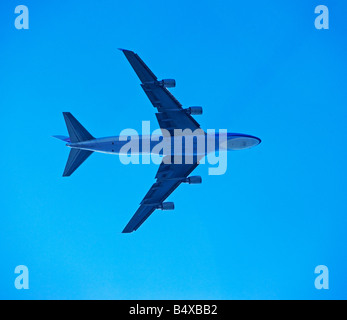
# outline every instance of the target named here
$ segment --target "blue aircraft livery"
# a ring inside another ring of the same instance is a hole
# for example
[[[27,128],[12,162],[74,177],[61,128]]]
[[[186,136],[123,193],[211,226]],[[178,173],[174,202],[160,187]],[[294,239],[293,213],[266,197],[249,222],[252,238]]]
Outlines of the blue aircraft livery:
[[[123,136],[116,136],[100,138],[95,138],[81,125],[71,113],[67,112],[63,113],[69,136],[63,136],[59,135],[54,137],[64,141],[71,150],[66,165],[63,175],[65,177],[69,176],[94,152],[114,154],[126,154],[130,151],[140,154],[157,154],[163,158],[156,175],[156,181],[151,187],[141,202],[138,209],[124,229],[122,233],[130,233],[138,229],[156,209],[167,210],[174,210],[174,202],[164,202],[169,196],[181,183],[198,184],[202,182],[201,176],[189,176],[204,157],[212,153],[223,151],[246,149],[257,145],[262,141],[258,138],[251,135],[235,133],[229,133],[223,134],[206,132],[200,128],[199,124],[192,115],[202,115],[202,107],[184,108],[167,88],[175,87],[176,83],[174,79],[167,79],[159,80],[137,54],[128,50],[120,49],[124,54],[140,80],[142,88],[157,111],[156,115],[162,134],[156,136],[140,135],[135,137]],[[136,151],[128,146],[135,142],[138,147]]]

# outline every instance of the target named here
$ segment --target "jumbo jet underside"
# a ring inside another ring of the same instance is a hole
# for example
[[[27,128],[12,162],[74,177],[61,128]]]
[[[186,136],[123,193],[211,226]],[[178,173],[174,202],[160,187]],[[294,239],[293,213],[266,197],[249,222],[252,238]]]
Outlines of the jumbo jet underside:
[[[124,54],[140,80],[142,88],[152,104],[157,110],[156,117],[165,137],[168,133],[170,137],[175,137],[175,129],[184,130],[188,129],[192,132],[200,132],[208,141],[209,135],[204,132],[193,116],[202,114],[202,107],[196,107],[184,108],[167,88],[175,86],[175,80],[171,79],[159,80],[137,54],[128,50],[120,49]],[[156,209],[167,210],[174,210],[174,203],[165,201],[181,183],[198,184],[202,181],[201,176],[189,176],[198,165],[202,157],[211,150],[201,153],[194,149],[193,151],[194,157],[190,158],[189,162],[183,159],[180,164],[174,161],[175,153],[163,154],[163,158],[155,177],[156,180],[142,200],[138,209],[125,227],[122,233],[129,233],[138,229]],[[95,138],[85,129],[71,113],[63,112],[69,136],[53,136],[63,141],[71,148],[63,175],[65,177],[69,176],[94,152],[99,152],[120,154],[125,141],[119,137]],[[238,150],[252,147],[260,143],[260,138],[243,134],[227,134],[224,146],[224,150]]]

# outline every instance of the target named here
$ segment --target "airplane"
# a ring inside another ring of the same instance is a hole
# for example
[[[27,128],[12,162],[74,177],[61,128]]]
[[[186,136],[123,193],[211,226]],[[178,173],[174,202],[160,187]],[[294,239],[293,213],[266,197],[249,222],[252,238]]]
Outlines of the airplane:
[[[193,170],[199,165],[199,161],[210,152],[246,149],[257,145],[262,141],[255,136],[237,133],[227,133],[224,143],[220,144],[215,143],[212,149],[205,148],[204,152],[199,152],[194,142],[191,153],[192,157],[189,161],[184,160],[175,161],[177,154],[185,156],[185,149],[184,142],[181,151],[171,147],[170,152],[165,153],[165,147],[159,154],[163,157],[155,178],[156,182],[151,187],[141,202],[139,207],[122,232],[129,233],[137,230],[155,210],[174,210],[174,202],[164,202],[181,183],[198,184],[202,182],[201,176],[190,176]],[[136,138],[143,142],[147,142],[150,146],[149,150],[138,149],[139,154],[147,152],[152,153],[156,146],[164,140],[169,146],[174,144],[176,139],[175,132],[179,131],[178,138],[187,138],[184,130],[191,130],[190,133],[197,132],[207,141],[211,140],[218,141],[220,138],[218,134],[211,135],[203,131],[198,123],[192,116],[202,114],[202,107],[195,107],[183,108],[179,101],[175,98],[167,88],[175,87],[176,83],[174,79],[167,79],[159,80],[138,55],[132,51],[123,49],[118,49],[122,51],[140,80],[142,88],[152,104],[157,110],[156,117],[163,134],[162,140],[143,135]],[[129,141],[129,137],[117,136],[102,138],[96,138],[89,133],[71,113],[63,112],[64,118],[69,136],[52,136],[66,142],[67,147],[71,148],[64,172],[63,177],[69,176],[94,152],[113,154],[122,154],[122,149]]]

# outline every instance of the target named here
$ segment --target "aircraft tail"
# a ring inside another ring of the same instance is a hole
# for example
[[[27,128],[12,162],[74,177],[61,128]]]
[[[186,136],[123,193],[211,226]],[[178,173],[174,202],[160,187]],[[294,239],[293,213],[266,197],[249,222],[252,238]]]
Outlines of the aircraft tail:
[[[66,142],[71,143],[76,143],[94,139],[94,138],[78,121],[71,113],[67,112],[63,112],[63,114],[69,135],[69,137],[61,136],[54,136],[54,137]],[[92,151],[79,149],[77,148],[71,148],[69,156],[64,170],[63,177],[70,176],[90,155],[94,152]]]
[[[84,150],[80,149],[72,148],[69,155],[66,165],[63,175],[63,177],[65,177],[70,176],[93,152],[93,151]]]
[[[73,143],[85,141],[94,139],[94,138],[78,121],[70,112],[63,112],[63,114],[68,131],[71,143]]]

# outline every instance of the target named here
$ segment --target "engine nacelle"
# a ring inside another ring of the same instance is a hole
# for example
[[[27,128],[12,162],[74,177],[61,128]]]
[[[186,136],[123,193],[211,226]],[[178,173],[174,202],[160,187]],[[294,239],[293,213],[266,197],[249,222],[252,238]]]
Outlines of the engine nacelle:
[[[164,202],[158,206],[158,209],[163,210],[174,210],[174,203],[172,202]]]
[[[190,176],[192,177],[187,177],[184,182],[190,184],[200,184],[202,183],[202,179],[201,176]]]
[[[185,109],[188,114],[193,115],[201,115],[203,112],[203,108],[199,106],[194,106],[196,107],[190,107],[186,109]]]
[[[158,84],[163,87],[170,88],[174,87],[176,86],[176,82],[175,79],[164,79],[160,81],[158,81]]]

